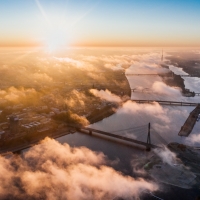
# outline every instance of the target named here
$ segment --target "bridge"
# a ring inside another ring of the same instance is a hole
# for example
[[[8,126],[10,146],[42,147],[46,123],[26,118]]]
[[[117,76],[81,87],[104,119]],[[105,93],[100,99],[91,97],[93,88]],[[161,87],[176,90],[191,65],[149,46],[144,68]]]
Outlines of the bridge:
[[[171,76],[169,77],[173,76],[174,73],[150,73],[152,74],[148,73],[144,74],[131,73],[129,74],[124,74],[127,76]],[[178,75],[181,77],[196,77],[198,76],[194,74],[190,75],[188,74],[186,75]]]
[[[140,103],[147,103],[151,104],[155,102],[156,102],[162,105],[178,106],[196,106],[200,104],[200,103],[186,102],[169,101],[151,100],[145,100],[131,99],[133,102]]]
[[[182,77],[198,77],[198,76],[194,74],[190,75],[189,74],[187,75],[179,75]]]
[[[77,128],[78,131],[85,133],[86,130],[88,134],[92,135],[93,133],[97,133],[102,135],[107,136],[118,139],[125,141],[131,142],[132,143],[136,143],[134,144],[145,146],[148,151],[152,148],[158,148],[160,147],[151,143],[150,130],[150,122],[148,125],[147,142],[140,141],[129,137],[127,137],[120,135],[114,134],[110,132],[107,132],[99,130],[93,128],[85,127]],[[130,129],[132,130],[135,128]],[[119,130],[122,131],[124,130]],[[125,130],[127,130],[126,128]]]
[[[124,74],[127,76],[162,76],[166,74],[160,74],[156,73],[154,74]]]
[[[149,92],[153,93],[152,92],[150,88],[145,88],[139,89],[141,88],[137,87],[130,90],[133,92],[148,92],[151,93]]]
[[[151,129],[150,123],[147,125],[145,125],[136,127],[132,127],[127,129],[117,130],[110,132],[103,131],[88,127],[83,127],[70,124],[65,124],[70,128],[72,128],[77,131],[83,133],[90,134],[88,135],[98,134],[123,141],[129,142],[134,144],[139,145],[146,147],[146,150],[150,152],[151,148],[159,148],[161,147],[151,143],[151,131],[149,131],[154,129]],[[7,152],[20,153],[24,150],[30,148],[38,143],[41,140],[36,140],[38,141],[33,141],[29,143],[25,143],[19,146],[13,147],[11,148],[13,149],[0,149],[0,154],[4,154]],[[138,136],[137,139],[125,136],[124,137],[124,133],[123,131],[130,132],[135,136],[138,134],[139,134],[139,138]],[[70,134],[70,132],[68,131],[58,134],[50,136],[55,139],[56,138],[66,135]],[[166,145],[168,143],[156,132],[155,131],[156,136],[159,140],[162,143]],[[146,136],[146,142],[144,141],[139,140],[139,139],[141,136],[145,138]],[[121,132],[121,134],[123,133],[123,135],[116,134],[116,132]]]
[[[146,92],[151,93],[156,93],[150,88],[146,88],[134,87],[136,88],[131,88],[131,91],[134,92],[142,92],[142,93]],[[200,92],[190,92],[188,89],[188,93],[192,96],[189,97],[197,96],[200,96]]]

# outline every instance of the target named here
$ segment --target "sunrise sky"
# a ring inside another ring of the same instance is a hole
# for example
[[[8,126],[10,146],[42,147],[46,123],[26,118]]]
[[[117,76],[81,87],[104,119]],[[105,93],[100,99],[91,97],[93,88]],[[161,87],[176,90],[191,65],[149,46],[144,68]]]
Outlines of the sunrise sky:
[[[0,46],[27,46],[46,45],[52,48],[59,45],[94,46],[200,46],[200,0],[107,0],[0,0]]]

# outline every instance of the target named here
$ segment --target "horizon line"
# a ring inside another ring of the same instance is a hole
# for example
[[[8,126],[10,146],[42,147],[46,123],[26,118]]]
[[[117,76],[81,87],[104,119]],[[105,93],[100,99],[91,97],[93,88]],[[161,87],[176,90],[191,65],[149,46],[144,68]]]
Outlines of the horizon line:
[[[58,47],[62,49],[63,48],[84,47],[98,47],[107,48],[111,47],[120,48],[124,47],[129,48],[200,48],[200,45],[169,45],[64,45],[62,46]],[[45,45],[0,45],[0,48],[4,48],[25,47],[29,48],[27,47],[44,48],[45,48]]]

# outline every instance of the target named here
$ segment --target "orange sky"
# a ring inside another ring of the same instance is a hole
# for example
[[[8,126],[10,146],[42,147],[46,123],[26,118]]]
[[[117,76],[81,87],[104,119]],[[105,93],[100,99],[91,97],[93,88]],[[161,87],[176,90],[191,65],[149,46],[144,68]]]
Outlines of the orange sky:
[[[56,0],[37,0],[29,1],[17,0],[13,2],[7,1],[1,3],[0,12],[0,46],[48,46],[52,47],[61,46],[140,46],[164,46],[200,46],[200,26],[197,25],[200,23],[200,1],[179,1],[181,0],[156,1],[152,2],[145,0],[139,2],[135,0],[113,1],[109,1],[104,0],[100,1],[94,0],[82,1],[78,0],[72,1]]]

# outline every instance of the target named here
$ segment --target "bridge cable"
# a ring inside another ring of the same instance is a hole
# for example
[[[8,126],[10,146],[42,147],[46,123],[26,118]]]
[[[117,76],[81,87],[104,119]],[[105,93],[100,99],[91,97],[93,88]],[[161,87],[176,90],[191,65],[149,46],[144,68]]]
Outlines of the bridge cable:
[[[144,128],[140,130],[135,131],[134,130],[131,134],[130,131],[125,133],[125,134],[123,133],[125,132],[116,134],[118,135],[122,135],[128,134],[130,136],[125,136],[132,139],[134,138],[131,136],[136,136],[137,138],[135,139],[137,139],[145,135],[145,133],[146,135],[148,130],[147,127],[144,127]]]
[[[133,127],[132,127],[125,129],[118,130],[112,131],[110,132],[118,132],[128,130],[140,129],[141,128],[147,127],[147,125],[141,125],[143,126]]]
[[[152,129],[153,133],[153,134],[162,144],[166,145],[169,143],[156,131],[154,130],[156,129]]]

